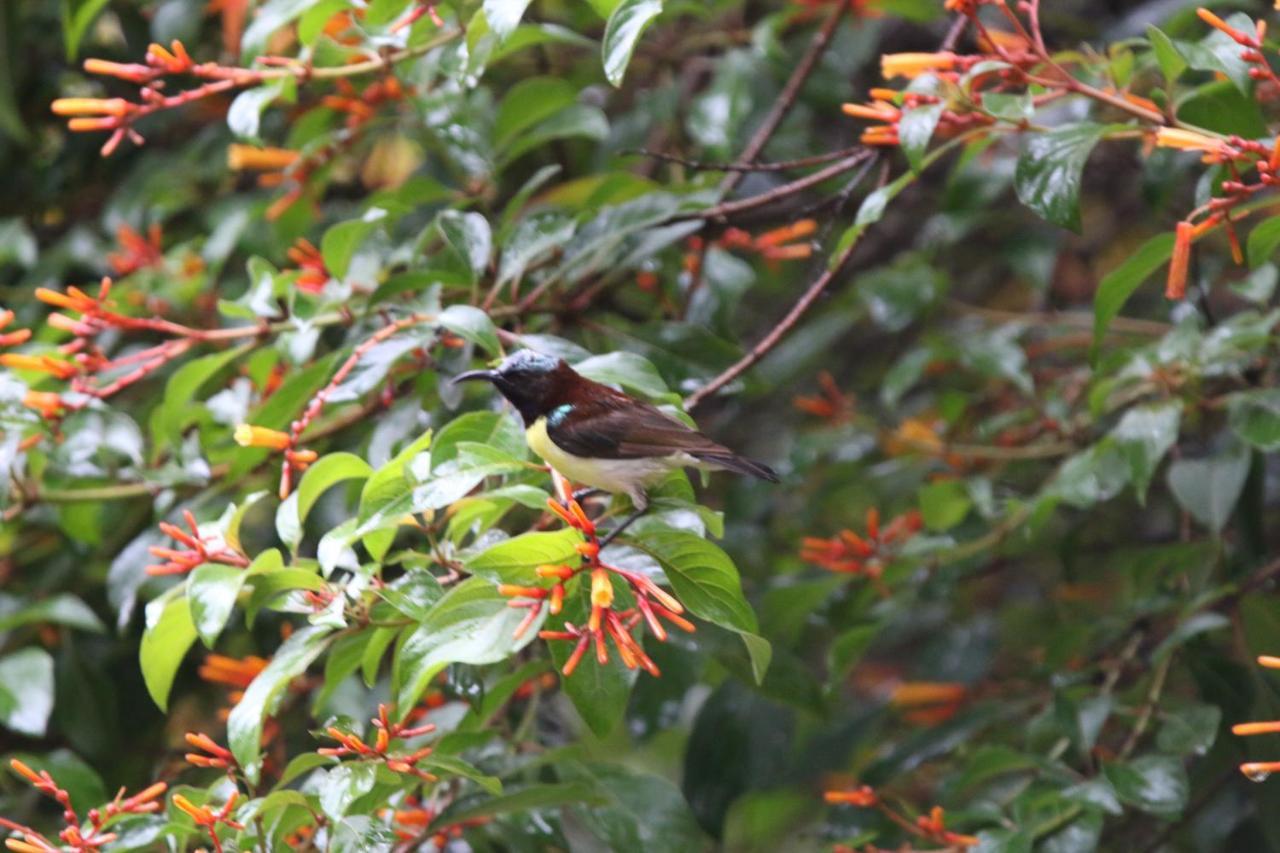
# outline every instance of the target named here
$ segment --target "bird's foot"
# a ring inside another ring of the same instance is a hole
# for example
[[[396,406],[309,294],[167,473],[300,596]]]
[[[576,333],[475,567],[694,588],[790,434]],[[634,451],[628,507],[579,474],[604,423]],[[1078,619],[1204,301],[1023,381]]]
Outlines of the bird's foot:
[[[606,490],[597,488],[588,487],[576,490],[571,495],[572,500],[580,503],[584,500],[601,495],[607,494]]]

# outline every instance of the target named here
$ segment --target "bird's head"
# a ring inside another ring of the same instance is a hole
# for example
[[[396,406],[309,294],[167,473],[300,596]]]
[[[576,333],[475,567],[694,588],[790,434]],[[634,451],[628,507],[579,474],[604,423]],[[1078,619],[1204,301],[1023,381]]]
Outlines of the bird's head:
[[[530,424],[540,416],[546,414],[564,401],[560,399],[566,388],[577,375],[563,360],[529,350],[520,350],[507,357],[495,369],[467,371],[455,377],[453,383],[482,380],[492,383],[520,412],[526,424]]]

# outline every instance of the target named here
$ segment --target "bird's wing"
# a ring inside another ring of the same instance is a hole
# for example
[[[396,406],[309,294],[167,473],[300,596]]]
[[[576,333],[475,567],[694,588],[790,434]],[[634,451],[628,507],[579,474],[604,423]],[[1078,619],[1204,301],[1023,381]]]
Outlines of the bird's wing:
[[[576,405],[573,414],[548,425],[548,435],[555,444],[568,453],[581,457],[613,459],[631,459],[666,456],[682,452],[692,455],[726,453],[730,452],[699,432],[669,417],[651,405],[633,400],[618,400],[614,398]]]

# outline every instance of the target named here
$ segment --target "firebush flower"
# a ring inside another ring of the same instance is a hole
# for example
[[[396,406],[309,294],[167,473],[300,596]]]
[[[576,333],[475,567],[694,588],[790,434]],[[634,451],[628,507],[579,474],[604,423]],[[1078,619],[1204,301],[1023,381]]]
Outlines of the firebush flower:
[[[91,853],[117,840],[117,833],[105,831],[107,824],[118,816],[148,814],[158,811],[161,806],[158,800],[168,788],[164,782],[155,783],[127,798],[124,789],[119,790],[111,801],[87,812],[87,824],[82,821],[72,804],[69,792],[58,784],[47,770],[36,771],[24,762],[15,758],[10,761],[11,769],[31,784],[38,791],[56,801],[63,809],[62,816],[65,826],[58,834],[59,843],[55,843],[38,831],[0,816],[0,825],[16,835],[6,840],[6,848],[17,853],[48,853],[68,848],[83,853]]]
[[[242,830],[244,826],[230,817],[239,795],[233,791],[222,807],[216,812],[209,807],[196,805],[181,794],[173,794],[172,799],[173,805],[189,816],[196,824],[207,832],[215,850],[221,853],[224,849],[218,833],[218,825],[221,824],[231,829]]]
[[[149,227],[146,238],[124,223],[118,227],[116,234],[121,251],[107,254],[107,261],[118,276],[126,276],[140,269],[156,267],[163,261],[162,241],[163,237],[161,225],[156,222]]]
[[[1280,771],[1280,760],[1242,763],[1239,768],[1242,774],[1253,781],[1264,781],[1272,774]],[[1234,724],[1231,732],[1238,736],[1251,736],[1261,734],[1273,734],[1280,733],[1280,721],[1260,721]],[[1257,657],[1257,663],[1266,669],[1280,670],[1280,657],[1264,656]]]
[[[569,498],[564,504],[549,498],[547,505],[551,512],[585,537],[576,547],[581,559],[578,565],[546,565],[537,567],[538,577],[556,581],[550,588],[537,586],[501,585],[498,592],[513,599],[509,606],[528,609],[528,613],[515,630],[516,637],[523,635],[542,612],[544,602],[553,616],[559,614],[563,605],[567,583],[574,579],[589,584],[590,615],[585,625],[579,626],[566,621],[560,630],[549,629],[538,632],[543,640],[570,641],[575,646],[560,671],[566,677],[572,676],[589,647],[594,646],[597,662],[602,665],[608,662],[608,647],[611,642],[627,669],[643,668],[655,677],[660,675],[659,669],[633,636],[632,630],[643,620],[657,641],[666,641],[668,634],[664,621],[691,633],[696,627],[683,617],[684,607],[679,601],[644,575],[603,563],[599,557],[600,547],[595,525],[577,501]],[[619,610],[615,607],[614,577],[626,584],[635,600],[636,607]]]
[[[389,710],[386,704],[379,704],[377,717],[371,721],[376,731],[374,743],[369,745],[358,735],[331,726],[326,730],[329,737],[339,743],[339,747],[323,747],[316,751],[322,755],[382,761],[392,772],[412,775],[429,782],[435,781],[437,777],[416,765],[432,753],[433,747],[423,747],[407,753],[393,753],[389,751],[392,740],[413,738],[432,732],[436,727],[430,723],[419,726],[412,726],[406,721],[393,723],[389,718]]]
[[[165,575],[186,574],[198,566],[211,563],[216,563],[244,568],[249,565],[249,560],[229,547],[218,537],[201,535],[196,520],[190,511],[184,509],[183,518],[189,528],[189,532],[165,521],[159,524],[160,530],[184,547],[180,549],[152,546],[148,549],[152,555],[166,562],[147,566],[145,571],[151,575]]]
[[[295,283],[300,290],[310,293],[320,293],[331,277],[318,248],[305,238],[298,238],[286,255],[300,270]]]
[[[831,572],[854,575],[861,575],[873,580],[879,579],[886,565],[892,560],[901,544],[922,529],[922,519],[919,513],[913,510],[896,517],[881,528],[879,509],[871,508],[866,513],[866,533],[861,535],[848,528],[828,539],[807,536],[802,543],[801,558]]]

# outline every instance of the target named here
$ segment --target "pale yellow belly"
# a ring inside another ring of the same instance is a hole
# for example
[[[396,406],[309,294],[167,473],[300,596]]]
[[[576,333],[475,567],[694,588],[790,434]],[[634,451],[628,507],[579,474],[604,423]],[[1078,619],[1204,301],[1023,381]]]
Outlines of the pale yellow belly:
[[[628,494],[639,508],[644,505],[643,489],[661,479],[667,472],[686,463],[678,456],[654,458],[614,460],[578,457],[563,450],[552,441],[547,432],[545,418],[538,418],[526,431],[527,444],[537,455],[563,476],[574,483],[615,493]]]

